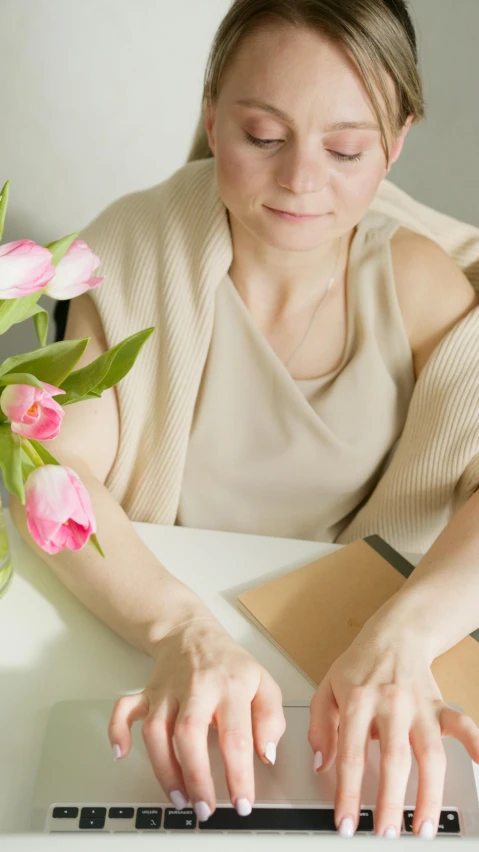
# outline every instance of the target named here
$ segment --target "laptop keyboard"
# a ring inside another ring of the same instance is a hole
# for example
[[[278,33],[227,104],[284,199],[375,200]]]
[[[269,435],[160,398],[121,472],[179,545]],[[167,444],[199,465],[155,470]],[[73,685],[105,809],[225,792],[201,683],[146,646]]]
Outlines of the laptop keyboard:
[[[54,805],[48,811],[45,827],[46,832],[99,831],[113,833],[121,832],[178,831],[212,831],[226,833],[244,831],[251,833],[271,832],[276,833],[336,833],[334,821],[334,809],[325,807],[289,807],[258,805],[248,817],[240,817],[233,807],[218,805],[215,811],[206,822],[198,822],[194,810],[189,808],[179,811],[166,805],[146,805],[90,806]],[[460,813],[455,808],[441,811],[438,834],[462,836]],[[373,810],[366,809],[361,811],[357,834],[374,834]],[[414,809],[404,810],[402,834],[412,834]]]

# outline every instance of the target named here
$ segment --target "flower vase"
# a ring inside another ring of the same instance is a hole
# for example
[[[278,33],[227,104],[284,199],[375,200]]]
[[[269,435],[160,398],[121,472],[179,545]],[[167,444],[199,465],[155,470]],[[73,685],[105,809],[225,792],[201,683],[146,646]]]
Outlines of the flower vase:
[[[2,499],[0,494],[0,599],[5,595],[9,588],[13,577],[13,569],[11,557]]]

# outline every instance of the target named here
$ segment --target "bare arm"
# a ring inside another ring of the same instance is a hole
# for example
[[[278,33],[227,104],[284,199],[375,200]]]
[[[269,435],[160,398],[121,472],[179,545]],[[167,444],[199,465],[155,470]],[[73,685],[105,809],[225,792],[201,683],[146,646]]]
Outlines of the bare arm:
[[[157,642],[181,623],[197,618],[215,619],[204,603],[189,589],[169,573],[142,541],[126,514],[104,484],[117,452],[119,439],[119,416],[115,389],[105,391],[101,399],[87,401],[67,406],[59,437],[45,445],[59,462],[72,468],[79,475],[89,492],[97,522],[97,530],[105,555],[105,560],[90,545],[77,552],[65,550],[53,556],[47,554],[35,544],[27,529],[25,509],[17,498],[11,494],[9,505],[13,522],[26,542],[76,597],[106,624],[133,646],[151,656]],[[97,310],[91,298],[86,294],[73,300],[70,306],[65,339],[90,337],[91,341],[77,366],[81,367],[95,359],[107,348]]]

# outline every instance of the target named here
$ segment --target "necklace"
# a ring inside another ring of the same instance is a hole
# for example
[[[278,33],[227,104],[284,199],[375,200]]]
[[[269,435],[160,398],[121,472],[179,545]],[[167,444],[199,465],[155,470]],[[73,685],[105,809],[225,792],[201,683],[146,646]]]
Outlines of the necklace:
[[[316,307],[313,313],[306,331],[303,337],[292,353],[284,364],[285,367],[288,367],[293,358],[305,341],[309,333],[315,318],[319,309],[334,285],[340,253],[342,241],[342,236],[339,241],[338,251],[332,277],[330,279],[327,287]]]

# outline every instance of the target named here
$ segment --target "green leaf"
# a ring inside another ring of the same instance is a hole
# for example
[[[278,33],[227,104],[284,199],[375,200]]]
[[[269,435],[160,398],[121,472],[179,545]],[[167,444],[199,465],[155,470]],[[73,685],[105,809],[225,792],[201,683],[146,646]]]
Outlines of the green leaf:
[[[12,373],[0,377],[0,386],[4,386],[16,384],[23,384],[36,387],[42,390],[44,390],[42,383],[33,375],[26,373]]]
[[[68,376],[61,386],[66,392],[65,396],[60,397],[56,400],[62,405],[66,405],[88,399],[97,398],[107,389],[116,385],[131,369],[143,345],[156,328],[152,327],[135,334],[126,339],[84,367]]]
[[[21,454],[22,472],[24,483],[30,474],[36,467],[34,463],[26,452],[24,448],[23,442],[22,441],[21,450]]]
[[[8,358],[0,367],[0,376],[15,372],[21,366],[22,372],[34,374],[40,380],[59,387],[65,380],[81,357],[87,346],[90,338],[82,338],[84,339],[61,341],[30,352]]]
[[[57,267],[60,261],[61,261],[73,242],[78,236],[78,231],[76,233],[66,236],[56,241],[50,243],[45,246],[52,254],[51,264]]]
[[[88,543],[92,545],[97,552],[104,558],[105,558],[105,554],[102,549],[98,539],[96,535],[92,534],[89,539]]]
[[[21,462],[22,470],[22,475],[25,483],[27,479],[31,472],[35,469],[35,465],[30,461],[22,449],[22,464]]]
[[[44,464],[51,464],[58,465],[60,464],[45,448],[41,443],[33,439],[29,438],[28,440],[38,454],[42,460]]]
[[[48,311],[36,305],[32,311],[33,318],[38,339],[42,347],[46,346],[48,332],[49,318]]]
[[[6,182],[2,189],[0,196],[0,240],[2,239],[6,214],[7,210],[9,195],[10,181],[6,181]]]
[[[8,491],[18,497],[22,504],[25,505],[25,493],[22,472],[21,437],[13,433],[9,424],[0,424],[0,467],[2,472],[4,484]]]
[[[6,333],[12,325],[17,324],[32,316],[35,312],[35,306],[39,299],[42,292],[41,290],[35,293],[17,298],[0,300],[0,334]]]

